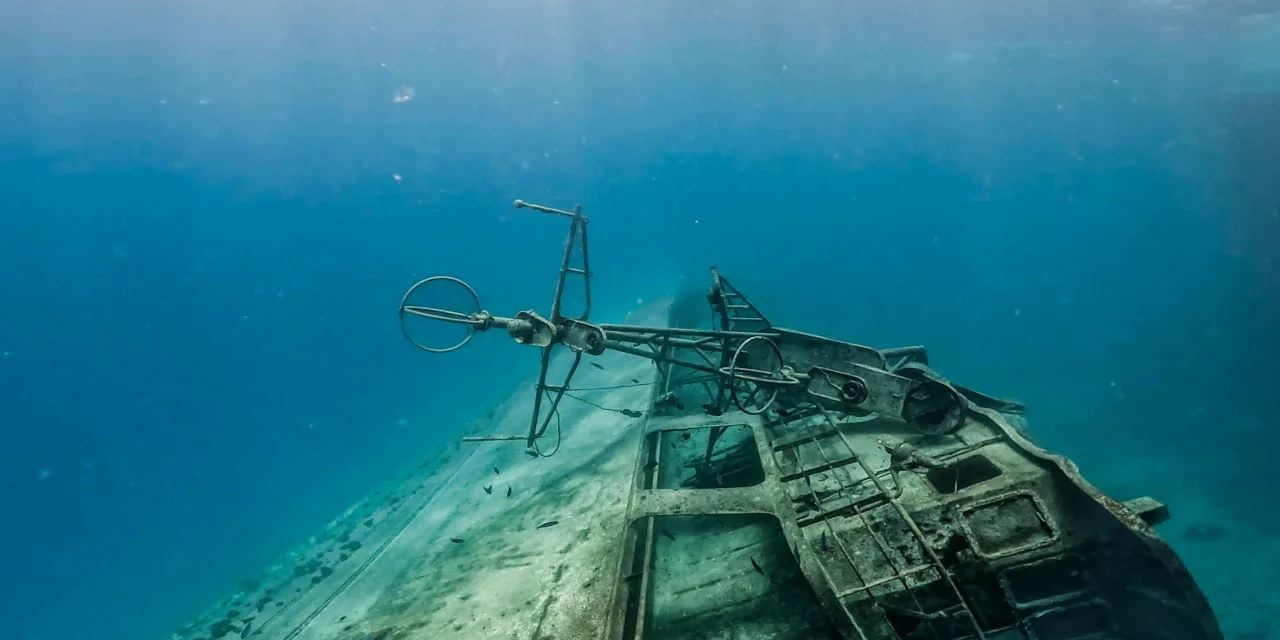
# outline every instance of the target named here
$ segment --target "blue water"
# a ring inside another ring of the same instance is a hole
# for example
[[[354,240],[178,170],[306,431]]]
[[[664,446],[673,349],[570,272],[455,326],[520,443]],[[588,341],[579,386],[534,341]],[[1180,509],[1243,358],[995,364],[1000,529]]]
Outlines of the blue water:
[[[2,637],[37,640],[161,638],[383,481],[409,469],[536,370],[533,354],[491,336],[458,353],[429,357],[403,342],[394,310],[406,286],[436,272],[465,277],[497,314],[549,305],[564,222],[510,207],[515,198],[566,208],[582,203],[590,217],[597,320],[612,321],[716,264],[777,323],[879,347],[924,343],[941,372],[976,388],[1030,402],[1032,428],[1044,443],[1089,465],[1133,454],[1185,459],[1188,482],[1218,493],[1246,527],[1280,532],[1276,510],[1254,510],[1248,483],[1274,483],[1267,466],[1280,440],[1275,361],[1280,353],[1280,195],[1273,184],[1280,119],[1280,72],[1244,68],[1258,29],[1242,29],[1243,6],[1120,2],[726,2],[301,2],[11,1],[0,6],[0,581]]]

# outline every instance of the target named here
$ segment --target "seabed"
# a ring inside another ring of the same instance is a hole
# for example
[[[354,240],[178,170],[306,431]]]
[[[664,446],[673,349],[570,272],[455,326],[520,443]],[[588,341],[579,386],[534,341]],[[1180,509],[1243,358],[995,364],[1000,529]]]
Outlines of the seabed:
[[[520,443],[459,444],[460,436],[526,432],[534,385],[527,383],[495,411],[492,418],[471,423],[438,455],[422,464],[418,474],[389,491],[379,492],[345,512],[313,537],[314,541],[293,551],[258,576],[255,587],[234,593],[171,638],[177,640],[236,638],[248,619],[251,638],[302,640],[393,640],[458,638],[538,638],[543,640],[597,637],[604,623],[593,614],[606,608],[613,593],[618,549],[640,435],[636,419],[567,400],[561,411],[563,442],[555,456],[531,460]],[[648,361],[613,352],[594,359],[605,369],[584,368],[574,380],[583,387],[625,385],[607,394],[584,392],[582,396],[611,407],[645,408],[655,367]],[[656,303],[636,312],[627,322],[665,324],[668,303]]]

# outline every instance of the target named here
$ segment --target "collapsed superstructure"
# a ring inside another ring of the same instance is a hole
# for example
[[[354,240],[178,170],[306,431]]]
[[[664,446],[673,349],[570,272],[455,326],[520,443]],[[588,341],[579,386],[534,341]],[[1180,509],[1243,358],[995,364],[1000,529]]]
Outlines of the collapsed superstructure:
[[[650,638],[784,638],[1072,640],[1115,639],[1217,640],[1222,637],[1209,605],[1176,555],[1151,529],[1169,515],[1164,505],[1148,497],[1118,503],[1088,484],[1069,460],[1047,453],[1032,442],[1023,426],[1023,408],[950,382],[931,369],[924,347],[876,349],[774,326],[747,297],[713,268],[704,306],[690,313],[687,300],[675,305],[670,327],[591,323],[587,223],[580,209],[565,211],[517,201],[515,206],[565,218],[570,226],[549,316],[526,310],[508,318],[483,311],[474,290],[456,277],[428,277],[406,292],[399,311],[406,338],[425,351],[442,352],[459,349],[478,332],[501,328],[519,343],[539,348],[542,362],[527,430],[524,434],[466,437],[466,441],[521,441],[532,459],[554,454],[542,446],[553,423],[559,435],[561,404],[583,359],[617,351],[652,360],[658,367],[647,412],[634,412],[643,430],[616,554],[612,597],[607,608],[579,614],[603,622],[585,636],[611,640]],[[458,324],[466,334],[455,344],[431,345],[419,341],[414,323],[425,320]],[[745,553],[751,562],[733,565],[760,584],[744,587],[739,575],[692,561],[713,551],[717,555]],[[469,304],[465,310],[431,305],[430,292],[441,284],[462,289]],[[561,313],[568,279],[582,278],[585,308],[577,318]],[[573,355],[565,379],[548,382],[553,351],[563,348]],[[709,306],[714,327],[699,327],[686,319],[704,317]]]

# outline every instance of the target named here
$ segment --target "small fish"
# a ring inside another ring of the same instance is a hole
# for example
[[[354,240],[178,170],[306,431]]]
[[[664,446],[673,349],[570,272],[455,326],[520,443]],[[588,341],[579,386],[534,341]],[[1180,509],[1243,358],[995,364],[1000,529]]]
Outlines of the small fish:
[[[1224,540],[1231,536],[1231,531],[1225,527],[1212,523],[1205,523],[1200,522],[1192,524],[1185,529],[1182,535],[1183,540],[1198,542],[1212,542]]]
[[[527,449],[526,453],[529,457],[533,458],[537,458],[540,456],[539,455],[536,451],[528,450]]]
[[[636,378],[632,378],[631,380],[630,378],[630,382],[636,384],[640,384],[640,381]]]
[[[458,538],[451,538],[450,541],[455,544],[460,544],[466,542],[462,539]]]
[[[658,466],[658,462],[656,461],[651,461],[642,467],[646,470],[654,469]]]
[[[821,534],[819,541],[819,546],[820,550],[824,552],[827,551],[827,540],[826,533],[824,530]]]
[[[542,523],[535,528],[540,529],[547,528],[558,524],[559,521],[553,520]]]
[[[492,493],[492,485],[483,487],[483,489],[485,493],[491,495]]]
[[[684,405],[681,401],[677,400],[675,404],[676,408],[681,411],[685,410],[685,406]]]
[[[246,621],[239,635],[241,639],[247,638],[250,634],[252,625],[250,621]]]
[[[686,432],[682,432],[681,436],[683,440],[688,440],[691,438],[691,434],[689,432],[685,431]]]
[[[675,537],[669,532],[665,530],[661,530],[661,534],[663,535],[672,541],[675,541]]]
[[[495,475],[500,475],[500,472],[498,468],[497,467],[493,467],[493,472],[494,470]]]
[[[506,496],[507,498],[511,497],[512,493],[512,488],[510,487],[509,486],[506,492]]]
[[[590,365],[600,370],[604,370],[604,367],[597,363],[591,361]]]
[[[800,557],[798,549],[798,543],[793,543],[793,552],[794,556],[797,560],[797,562],[800,558]]]
[[[761,575],[765,575],[764,572],[758,563],[751,556],[751,563],[755,571]]]

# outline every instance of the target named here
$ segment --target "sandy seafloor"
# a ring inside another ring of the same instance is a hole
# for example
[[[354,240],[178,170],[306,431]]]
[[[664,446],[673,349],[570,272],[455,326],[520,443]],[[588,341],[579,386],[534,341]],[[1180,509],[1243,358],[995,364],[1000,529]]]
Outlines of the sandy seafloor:
[[[1251,523],[1240,520],[1239,514],[1216,506],[1213,490],[1198,486],[1186,479],[1186,461],[1182,459],[1128,457],[1121,459],[1088,461],[1082,470],[1089,481],[1106,493],[1125,499],[1148,494],[1168,504],[1172,519],[1156,527],[1157,532],[1170,543],[1191,572],[1213,607],[1225,637],[1229,640],[1271,640],[1280,638],[1280,536],[1263,532]],[[1199,540],[1183,534],[1188,528],[1209,523],[1221,527],[1223,534],[1219,539]],[[1280,489],[1279,485],[1258,505],[1259,509],[1280,509]]]
[[[532,460],[523,453],[523,443],[461,444],[457,439],[466,434],[523,434],[527,428],[532,380],[490,413],[459,430],[458,437],[407,477],[385,484],[253,579],[171,635],[171,640],[202,640],[240,637],[248,620],[247,638],[272,640],[435,640],[440,638],[546,640],[596,639],[604,620],[583,613],[605,609],[613,590],[623,513],[630,490],[640,431],[635,420],[567,399],[562,410],[564,445],[556,457]],[[1233,640],[1280,638],[1280,538],[1262,533],[1215,506],[1213,494],[1182,479],[1179,460],[1121,457],[1132,452],[1099,453],[1080,461],[1089,481],[1120,500],[1148,494],[1169,504],[1173,518],[1156,529],[1175,547],[1212,603],[1226,638]],[[605,367],[601,370],[583,363],[574,379],[574,387],[600,387],[652,381],[656,370],[648,361],[615,352],[590,360]],[[576,394],[606,407],[644,409],[650,396],[648,386],[632,386],[614,391],[586,391]],[[626,323],[665,325],[669,301],[657,301],[629,315]],[[1196,523],[1215,523],[1227,533],[1219,539],[1197,540],[1180,534]],[[1029,428],[1035,432],[1034,406]]]

